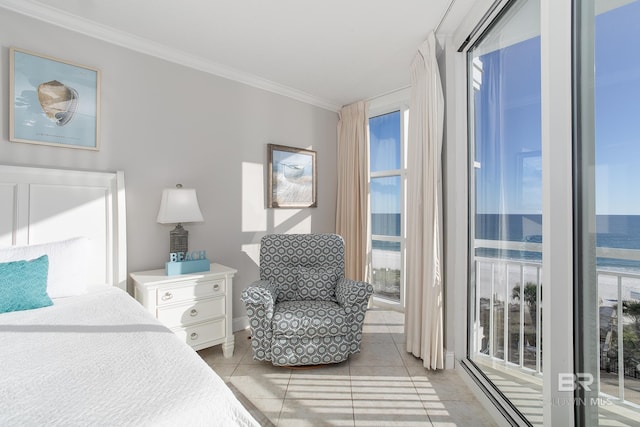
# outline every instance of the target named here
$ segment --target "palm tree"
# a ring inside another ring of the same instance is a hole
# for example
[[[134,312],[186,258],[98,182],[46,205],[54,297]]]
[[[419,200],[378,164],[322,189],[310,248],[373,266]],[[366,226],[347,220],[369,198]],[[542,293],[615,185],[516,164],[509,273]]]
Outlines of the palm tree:
[[[640,333],[640,301],[622,300],[622,310],[624,315],[629,317],[633,320],[636,331]],[[618,306],[616,303],[613,307],[613,311],[617,313]]]
[[[623,326],[624,363],[633,366],[640,366],[639,362],[640,360],[640,301],[622,300],[622,313],[633,321],[633,325],[627,325]],[[617,355],[617,343],[612,343],[612,346],[615,351],[615,355]],[[616,303],[613,308],[616,313],[619,306]]]
[[[634,322],[638,331],[640,324],[640,301],[635,301],[623,300],[623,314],[630,317]]]
[[[524,287],[523,298],[524,302],[529,308],[529,312],[531,316],[534,327],[537,323],[537,284],[533,282],[527,282]],[[520,293],[521,288],[520,283],[517,283],[512,290],[512,299],[520,301]]]

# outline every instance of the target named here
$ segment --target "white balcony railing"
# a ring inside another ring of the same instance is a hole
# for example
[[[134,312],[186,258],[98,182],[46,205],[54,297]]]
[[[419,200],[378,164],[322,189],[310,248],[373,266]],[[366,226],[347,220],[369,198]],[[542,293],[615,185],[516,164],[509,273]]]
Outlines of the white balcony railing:
[[[541,261],[475,256],[475,323],[473,350],[477,357],[487,358],[499,364],[538,376],[542,373],[542,320],[543,302]],[[629,304],[639,303],[636,307],[640,311],[640,272],[621,266],[617,268],[614,261],[607,267],[599,267],[596,272],[598,286],[599,306],[598,326],[600,331],[600,391],[608,396],[636,405],[640,404],[637,390],[640,376],[640,360],[635,360],[630,351],[625,353],[625,342],[640,345],[640,312],[631,312]],[[475,240],[475,249],[481,248],[541,253],[542,245],[537,243],[485,240]],[[640,261],[640,250],[597,248],[597,258],[631,261]]]

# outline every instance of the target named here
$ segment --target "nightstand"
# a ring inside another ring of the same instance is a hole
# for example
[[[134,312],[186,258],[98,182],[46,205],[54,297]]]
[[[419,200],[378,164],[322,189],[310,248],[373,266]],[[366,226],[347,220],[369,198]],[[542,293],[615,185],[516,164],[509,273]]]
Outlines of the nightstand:
[[[234,348],[234,339],[232,331],[232,279],[237,270],[218,264],[212,263],[209,272],[205,272],[171,276],[166,276],[164,269],[130,273],[134,286],[135,298],[160,321],[194,349],[198,350],[220,344],[225,358],[231,358]]]

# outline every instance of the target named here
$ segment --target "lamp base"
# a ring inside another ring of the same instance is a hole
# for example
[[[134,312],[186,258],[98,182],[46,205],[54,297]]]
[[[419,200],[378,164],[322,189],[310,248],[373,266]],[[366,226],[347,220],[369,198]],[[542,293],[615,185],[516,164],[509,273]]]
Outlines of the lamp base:
[[[188,231],[182,227],[182,226],[179,222],[174,229],[170,231],[170,253],[184,252],[184,253],[188,252]]]

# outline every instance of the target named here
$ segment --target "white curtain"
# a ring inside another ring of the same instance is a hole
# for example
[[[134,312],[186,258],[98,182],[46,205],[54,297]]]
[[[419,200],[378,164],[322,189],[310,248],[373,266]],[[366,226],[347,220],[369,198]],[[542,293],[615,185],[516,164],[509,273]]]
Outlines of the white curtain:
[[[368,259],[370,252],[368,235],[369,231],[367,141],[367,106],[365,102],[361,101],[342,108],[339,113],[337,149],[337,178],[336,233],[342,236],[345,242],[345,277],[356,280],[368,280]]]
[[[436,38],[432,32],[419,49],[411,64],[411,92],[409,118],[408,163],[407,239],[405,332],[407,351],[423,359],[423,366],[430,369],[440,369],[444,368],[443,341],[443,297],[441,267],[442,242],[441,237],[441,152],[443,129],[444,100],[436,57]]]

